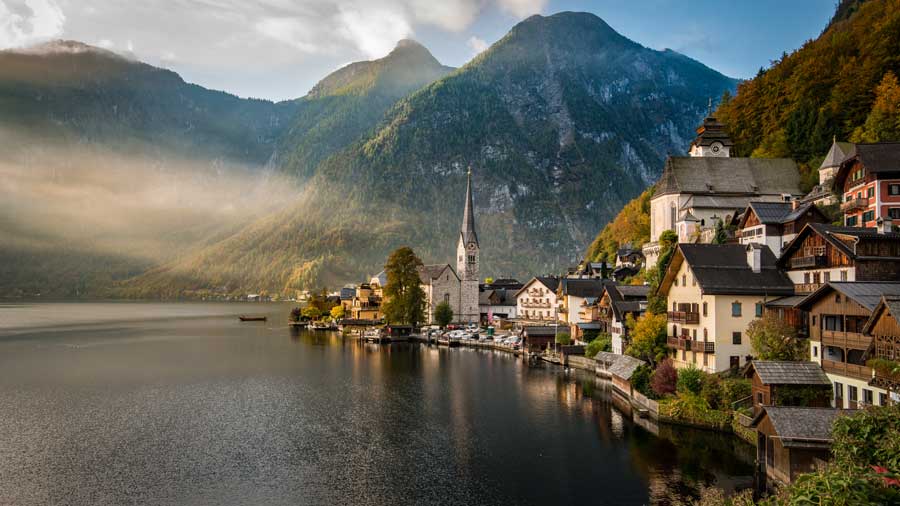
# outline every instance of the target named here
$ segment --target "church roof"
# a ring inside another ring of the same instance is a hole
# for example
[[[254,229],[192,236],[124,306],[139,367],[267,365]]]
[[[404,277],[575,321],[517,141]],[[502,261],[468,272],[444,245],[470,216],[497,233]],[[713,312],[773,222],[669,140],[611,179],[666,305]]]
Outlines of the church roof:
[[[473,201],[472,190],[471,169],[469,169],[467,177],[467,182],[466,197],[463,220],[461,228],[461,239],[465,244],[472,243],[478,244],[477,234],[475,228],[475,221]]]
[[[430,285],[432,280],[438,278],[447,269],[458,279],[458,277],[455,272],[449,264],[433,264],[429,265],[424,265],[417,269],[422,284]]]
[[[666,194],[685,193],[723,196],[731,194],[744,195],[776,195],[787,194],[800,196],[800,173],[794,160],[783,158],[772,159],[760,158],[711,157],[669,157],[666,161],[664,169],[655,198]]]

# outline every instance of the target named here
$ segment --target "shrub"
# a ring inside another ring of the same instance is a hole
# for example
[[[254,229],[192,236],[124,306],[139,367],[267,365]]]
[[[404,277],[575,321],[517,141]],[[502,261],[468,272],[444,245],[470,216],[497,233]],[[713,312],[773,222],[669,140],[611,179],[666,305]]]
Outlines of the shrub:
[[[660,414],[677,421],[693,424],[724,429],[729,426],[731,421],[729,415],[725,412],[711,409],[704,399],[697,394],[689,393],[679,393],[677,397],[660,401]],[[681,377],[682,369],[679,373],[679,378]]]
[[[900,405],[896,405],[865,410],[857,412],[851,416],[841,417],[836,420],[833,427],[833,436],[834,440],[833,451],[836,463],[842,466],[856,465],[861,466],[879,466],[884,467],[896,473],[900,471]]]
[[[653,397],[653,393],[650,387],[650,377],[652,372],[649,366],[645,364],[643,364],[637,368],[632,375],[630,382],[633,388],[640,393],[649,397]]]
[[[755,320],[748,325],[746,333],[750,340],[755,355],[762,360],[804,361],[809,359],[808,340],[798,339],[794,328],[783,320],[775,316],[766,314],[763,318]]]
[[[678,374],[673,364],[671,359],[667,359],[662,362],[653,373],[650,379],[651,389],[657,396],[662,397],[676,393],[676,383],[678,379]]]
[[[452,322],[454,315],[452,308],[448,302],[442,301],[435,307],[434,314],[434,321],[439,327],[444,328]]]
[[[704,379],[704,372],[692,365],[689,367],[679,371],[676,384],[678,393],[688,393],[696,395],[700,395]]]
[[[607,352],[611,351],[611,338],[609,338],[609,334],[602,334],[589,342],[585,348],[585,357],[592,358],[596,356],[598,352],[603,351]]]
[[[704,374],[701,389],[700,395],[709,405],[713,409],[730,409],[730,405],[724,405],[723,400],[722,383],[719,377],[713,374]]]
[[[301,315],[301,308],[299,307],[295,307],[291,310],[290,315],[290,321],[295,322],[296,322],[300,321]]]
[[[566,332],[561,332],[556,335],[555,341],[557,344],[565,346],[571,344],[571,335]]]
[[[743,378],[730,378],[722,381],[721,384],[722,405],[729,408],[736,402],[751,396],[751,383],[749,379]]]

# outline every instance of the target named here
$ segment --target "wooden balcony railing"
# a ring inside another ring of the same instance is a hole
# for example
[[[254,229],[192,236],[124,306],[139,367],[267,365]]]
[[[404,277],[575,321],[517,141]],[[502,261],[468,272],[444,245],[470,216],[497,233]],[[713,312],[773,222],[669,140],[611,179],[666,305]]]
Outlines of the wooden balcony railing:
[[[826,345],[844,348],[850,348],[860,350],[866,350],[870,347],[873,338],[859,333],[827,330],[822,330],[822,342]]]
[[[869,198],[854,198],[847,201],[841,204],[840,208],[842,212],[850,212],[854,211],[868,208],[869,204]]]
[[[708,342],[694,340],[680,336],[667,336],[667,345],[671,348],[688,351],[693,351],[701,353],[715,354],[715,343],[707,341]]]
[[[669,347],[681,350],[690,351],[691,349],[691,340],[673,336],[669,336],[667,339],[667,344]]]
[[[667,317],[668,321],[673,323],[692,324],[699,324],[699,313],[695,312],[675,311],[671,311],[667,313]]]
[[[795,292],[799,294],[807,294],[811,293],[815,291],[823,285],[820,283],[800,283],[795,285]]]
[[[790,262],[792,268],[806,268],[827,267],[827,257],[824,255],[812,255],[810,256],[800,256],[792,258]]]
[[[864,365],[860,365],[834,361],[823,359],[822,362],[823,369],[828,373],[837,374],[862,380],[869,381],[873,379],[872,369]]]

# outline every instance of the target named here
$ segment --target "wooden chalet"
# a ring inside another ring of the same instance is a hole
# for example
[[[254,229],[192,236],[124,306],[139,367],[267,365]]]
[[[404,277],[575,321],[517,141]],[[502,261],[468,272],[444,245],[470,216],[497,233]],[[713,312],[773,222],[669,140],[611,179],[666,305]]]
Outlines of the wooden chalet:
[[[870,351],[869,358],[879,359],[896,362],[900,362],[900,296],[883,296],[863,330],[866,335],[872,336],[873,345]],[[900,375],[893,375],[880,368],[875,368],[875,375],[869,384],[886,390],[889,396],[893,394],[895,399],[885,398],[881,405],[897,401],[896,395],[900,390]]]
[[[807,223],[825,223],[829,221],[823,213],[812,203],[803,204],[796,200],[788,202],[750,202],[744,213],[740,215],[740,219],[737,226],[737,235],[741,244],[748,244],[755,243],[767,245],[776,256],[780,254],[785,245],[795,238]]]
[[[900,281],[900,233],[889,232],[884,229],[849,227],[839,227],[817,223],[808,223],[785,248],[776,265],[785,271],[794,284],[796,293],[811,293],[829,281]]]
[[[831,382],[818,363],[812,362],[784,361],[769,361],[753,360],[744,371],[744,376],[751,379],[751,392],[754,415],[766,406],[830,407],[832,388]]]

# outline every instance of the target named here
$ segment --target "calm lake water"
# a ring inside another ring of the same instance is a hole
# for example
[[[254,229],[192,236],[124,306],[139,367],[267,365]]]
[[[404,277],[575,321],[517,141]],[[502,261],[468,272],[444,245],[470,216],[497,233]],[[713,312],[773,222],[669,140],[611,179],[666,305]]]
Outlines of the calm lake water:
[[[0,505],[63,504],[88,505],[151,504],[434,505],[688,504],[702,486],[742,488],[752,485],[752,449],[730,437],[707,432],[639,424],[614,406],[607,384],[587,374],[567,373],[551,365],[535,368],[501,352],[406,345],[372,346],[325,333],[292,333],[285,323],[289,306],[274,304],[44,303],[0,306]],[[239,323],[235,314],[269,314],[267,323]]]

